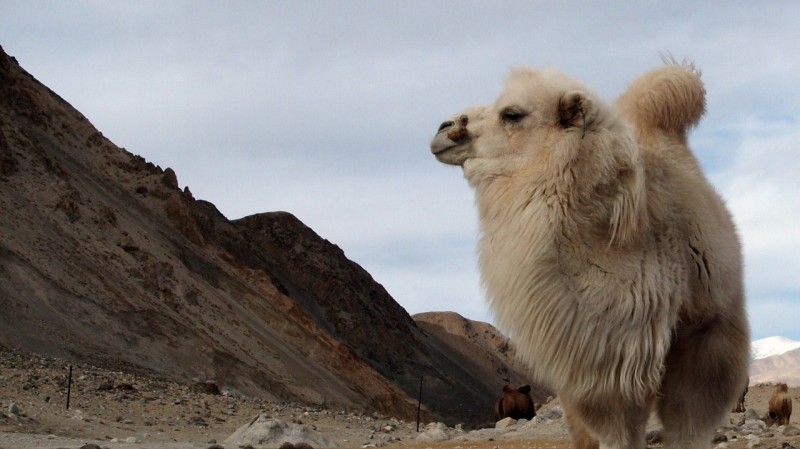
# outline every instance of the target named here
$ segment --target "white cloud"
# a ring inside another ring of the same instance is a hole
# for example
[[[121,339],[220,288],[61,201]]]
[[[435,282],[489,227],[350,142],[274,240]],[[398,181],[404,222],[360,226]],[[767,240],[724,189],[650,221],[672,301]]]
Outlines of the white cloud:
[[[714,174],[713,178],[727,202],[738,225],[744,248],[746,281],[750,313],[755,333],[764,336],[780,334],[792,338],[800,337],[800,306],[800,182],[797,177],[800,172],[799,152],[800,144],[800,116],[790,119],[771,120],[753,119],[741,124],[741,136],[736,145],[729,149],[733,163],[724,171]]]
[[[466,106],[495,99],[509,65],[555,66],[585,81],[610,100],[640,73],[659,63],[660,51],[695,61],[701,67],[708,91],[709,113],[693,138],[701,160],[732,209],[741,231],[746,253],[748,290],[756,335],[770,335],[763,304],[799,304],[798,222],[798,114],[800,103],[795,75],[800,71],[800,27],[796,26],[800,3],[790,1],[718,3],[542,2],[510,1],[502,4],[454,1],[348,2],[89,2],[71,3],[10,0],[0,3],[0,43],[31,73],[75,106],[116,143],[162,167],[170,166],[197,197],[211,201],[229,218],[271,210],[289,210],[363,266],[410,312],[452,309],[472,318],[488,319],[475,266],[476,221],[472,193],[458,170],[440,166],[428,152],[428,142],[440,121]],[[800,340],[800,329],[787,326],[784,335]]]

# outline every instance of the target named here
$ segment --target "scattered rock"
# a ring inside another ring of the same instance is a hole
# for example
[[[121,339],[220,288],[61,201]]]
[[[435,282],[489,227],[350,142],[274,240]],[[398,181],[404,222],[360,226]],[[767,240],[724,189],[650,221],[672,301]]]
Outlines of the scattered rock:
[[[212,381],[207,381],[205,382],[195,382],[189,385],[189,391],[193,393],[202,394],[216,395],[220,395],[221,391],[216,383]]]
[[[205,427],[209,426],[207,422],[203,417],[199,416],[194,416],[186,422],[190,425]]]
[[[306,443],[302,442],[296,444],[288,443],[290,442],[285,442],[278,448],[281,449],[312,449],[314,448],[310,445]]]
[[[744,416],[745,421],[750,420],[757,420],[761,419],[760,415],[759,414],[755,409],[751,408],[745,411]]]
[[[754,420],[748,419],[742,427],[743,429],[758,432],[765,430],[767,426],[765,422],[759,419]]]
[[[115,387],[116,389],[122,391],[134,392],[137,390],[136,389],[133,385],[129,383],[121,382],[122,383],[118,383]]]
[[[503,429],[513,425],[517,423],[517,420],[514,419],[510,417],[506,417],[496,422],[495,427],[497,429]]]
[[[444,423],[437,422],[435,423],[431,423],[426,426],[425,431],[421,433],[416,437],[416,441],[421,442],[435,442],[448,440],[450,437],[447,427]]]
[[[513,441],[542,438],[568,442],[567,427],[557,403],[546,406],[530,421],[510,419],[503,423],[487,423],[485,428],[465,432],[459,425],[450,427],[442,423],[431,423],[415,431],[414,423],[376,414],[367,415],[296,404],[258,400],[227,391],[219,396],[196,395],[190,389],[190,384],[172,384],[140,376],[81,367],[73,385],[74,408],[64,412],[61,396],[66,387],[61,365],[40,357],[21,357],[0,347],[0,398],[4,398],[0,419],[13,426],[41,429],[40,435],[59,432],[48,439],[63,438],[64,426],[82,430],[68,433],[74,443],[52,443],[46,447],[81,447],[83,434],[104,439],[110,446],[130,444],[130,438],[137,438],[136,444],[125,447],[161,447],[183,439],[194,438],[193,447],[209,449],[259,447],[277,448],[283,443],[287,443],[284,449],[308,449],[332,445],[292,440],[285,431],[268,444],[221,442],[220,421],[260,416],[259,409],[271,419],[279,419],[290,425],[322,433],[325,437],[344,447],[391,447],[395,445],[429,447],[446,440],[467,449],[478,443],[502,448]],[[800,426],[795,424],[768,429],[762,419],[753,419],[738,425],[729,425],[719,429],[713,440],[715,449],[800,449]],[[48,406],[43,395],[52,397],[62,423],[36,421],[32,418],[15,418],[9,411],[11,397],[22,409],[19,413],[40,419]],[[661,447],[661,432],[652,429],[646,436],[648,447]],[[117,384],[135,385],[136,394],[116,389]],[[743,421],[743,412],[729,415],[732,423]],[[109,426],[108,430],[85,432],[91,426]],[[36,387],[24,393],[20,386],[26,383]],[[139,432],[151,433],[145,444]],[[43,447],[35,444],[14,447]],[[233,428],[228,427],[227,436],[232,436]],[[195,378],[194,383],[205,383]],[[4,385],[14,388],[3,390]]]
[[[747,435],[746,440],[747,438],[747,447],[750,448],[758,447],[762,444],[761,440],[758,436],[754,435]]]
[[[20,412],[18,407],[16,403],[12,402],[11,402],[8,407],[8,413],[12,415],[19,416]]]
[[[559,407],[554,407],[542,412],[538,416],[543,420],[548,420],[561,419],[563,416],[563,410]]]
[[[281,442],[294,444],[304,443],[316,446],[329,447],[338,447],[337,443],[329,439],[320,433],[308,427],[271,418],[266,414],[262,413],[249,423],[242,426],[223,442],[227,444],[238,445],[252,444],[258,446],[275,445]]]

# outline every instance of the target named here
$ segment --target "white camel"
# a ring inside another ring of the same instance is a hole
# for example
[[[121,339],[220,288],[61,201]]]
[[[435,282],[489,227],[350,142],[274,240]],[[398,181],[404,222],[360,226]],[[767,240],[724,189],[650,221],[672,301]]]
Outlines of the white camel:
[[[645,424],[654,406],[664,426],[663,435],[666,448],[708,448],[716,426],[731,408],[745,382],[749,357],[749,329],[744,308],[741,250],[735,227],[720,197],[708,183],[687,144],[687,131],[699,122],[705,110],[705,91],[698,72],[691,65],[667,64],[637,79],[613,106],[602,101],[583,84],[554,70],[513,69],[499,98],[493,105],[470,108],[441,125],[430,146],[439,162],[461,166],[468,183],[474,188],[480,220],[479,261],[488,303],[498,325],[511,336],[521,357],[541,380],[556,389],[563,403],[575,448],[645,448]]]

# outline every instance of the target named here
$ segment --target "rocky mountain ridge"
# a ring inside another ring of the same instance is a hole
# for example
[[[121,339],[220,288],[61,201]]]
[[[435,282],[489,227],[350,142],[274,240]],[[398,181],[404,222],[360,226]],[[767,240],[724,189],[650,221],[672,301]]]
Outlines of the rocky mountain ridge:
[[[416,414],[416,397],[422,377],[428,397],[422,414],[449,422],[479,423],[490,419],[492,405],[504,383],[526,383],[525,370],[514,361],[513,350],[495,329],[450,315],[434,320],[432,315],[412,319],[366,271],[345,256],[343,251],[285,212],[271,212],[229,221],[210,203],[194,198],[188,187],[180,189],[175,171],[164,169],[112,144],[78,111],[30,75],[0,48],[0,311],[0,345],[105,366],[153,372],[171,379],[212,379],[228,389],[263,398],[377,411],[405,419]],[[447,328],[472,329],[454,337]],[[542,400],[547,392],[535,388],[535,399]]]
[[[758,359],[751,362],[750,375],[750,385],[766,384],[785,383],[791,387],[800,387],[800,348],[782,353]]]

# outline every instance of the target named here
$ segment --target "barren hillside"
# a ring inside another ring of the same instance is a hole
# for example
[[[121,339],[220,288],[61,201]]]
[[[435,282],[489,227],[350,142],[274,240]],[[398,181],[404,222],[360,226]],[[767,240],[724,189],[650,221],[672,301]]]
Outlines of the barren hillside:
[[[751,363],[750,374],[750,384],[754,385],[768,383],[786,383],[792,387],[800,387],[800,349],[795,349],[784,353],[755,360]]]
[[[112,144],[79,112],[31,76],[0,48],[0,313],[0,345],[103,366],[155,372],[174,380],[212,379],[225,387],[268,400],[286,400],[378,411],[397,417],[413,417],[421,376],[428,396],[423,412],[449,422],[485,423],[502,384],[510,380],[522,382],[521,375],[506,352],[491,353],[490,360],[464,353],[445,333],[417,324],[365,270],[345,256],[344,252],[286,212],[266,213],[229,221],[210,203],[195,199],[187,187],[180,190],[177,175]]]

